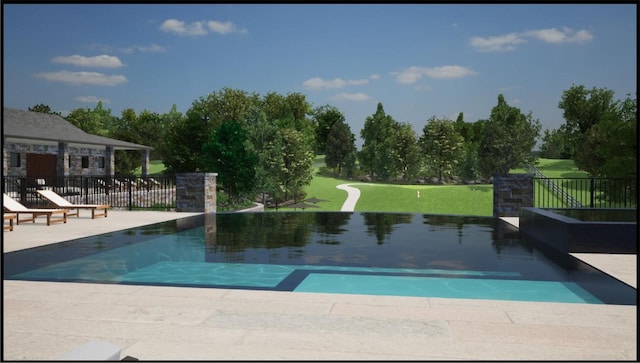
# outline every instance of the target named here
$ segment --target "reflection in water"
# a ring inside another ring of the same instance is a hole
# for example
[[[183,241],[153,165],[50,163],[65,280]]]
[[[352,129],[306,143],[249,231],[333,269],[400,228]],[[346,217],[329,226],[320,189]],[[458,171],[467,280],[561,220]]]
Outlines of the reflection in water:
[[[500,260],[532,260],[534,251],[529,242],[520,239],[517,230],[509,229],[507,224],[495,224],[494,218],[484,217],[425,215],[399,213],[303,212],[265,212],[218,214],[205,223],[204,229],[209,231],[205,239],[205,260],[211,262],[226,262],[343,265],[370,267],[434,268],[499,270]]]
[[[386,236],[390,235],[395,230],[394,226],[397,224],[409,224],[412,220],[412,214],[380,213],[363,213],[364,221],[367,227],[367,232],[376,236],[377,242],[379,244],[383,244]]]

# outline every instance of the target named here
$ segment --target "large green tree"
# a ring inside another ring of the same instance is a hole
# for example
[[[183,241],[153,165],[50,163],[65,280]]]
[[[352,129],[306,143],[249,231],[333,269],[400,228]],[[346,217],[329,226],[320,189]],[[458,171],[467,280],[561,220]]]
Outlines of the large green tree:
[[[600,175],[606,159],[597,146],[607,142],[607,137],[601,132],[603,127],[595,127],[600,124],[615,122],[619,117],[619,103],[614,100],[614,92],[605,88],[596,88],[588,89],[582,85],[574,85],[569,89],[564,91],[558,106],[564,113],[566,136],[571,155],[577,167],[588,172],[592,175]]]
[[[335,106],[325,105],[314,109],[313,114],[313,119],[316,125],[316,154],[325,154],[329,151],[327,145],[329,135],[334,125],[339,122],[345,123],[345,117]]]
[[[456,130],[455,123],[447,119],[439,119],[435,117],[431,117],[427,122],[423,129],[423,133],[419,141],[427,169],[436,175],[440,182],[444,180],[452,177],[463,157],[464,153],[464,138]]]
[[[364,126],[360,133],[364,143],[358,156],[361,168],[370,174],[371,178],[378,178],[382,180],[388,180],[396,174],[397,170],[397,161],[394,154],[395,150],[393,147],[393,136],[397,128],[398,124],[393,118],[385,113],[382,103],[378,103],[376,111],[373,115],[367,117],[365,121]]]
[[[248,130],[246,148],[258,156],[255,171],[255,181],[256,191],[262,194],[262,203],[266,203],[266,194],[274,195],[278,194],[279,188],[277,175],[282,170],[284,162],[282,153],[283,147],[281,133],[277,126],[267,120],[265,113],[258,107],[253,107],[249,112],[246,119]]]
[[[338,169],[338,174],[340,175],[343,167],[349,171],[355,167],[355,158],[356,152],[355,141],[355,137],[348,124],[345,123],[343,119],[338,119],[333,125],[327,135],[325,143],[326,149],[325,158],[325,162],[328,167]]]
[[[415,131],[410,123],[399,123],[396,128],[393,137],[393,154],[396,158],[397,168],[402,175],[403,182],[412,182],[416,180],[421,168],[422,161],[422,157],[418,143],[418,138]]]
[[[285,194],[283,198],[288,199],[291,191],[295,198],[301,190],[303,186],[309,185],[313,177],[313,162],[314,156],[312,144],[306,142],[305,135],[300,131],[290,128],[285,128],[280,130],[282,138],[282,155],[283,161],[281,170],[276,175],[279,185]]]
[[[566,129],[566,125],[562,125],[557,129],[545,129],[543,133],[539,156],[543,158],[556,159],[571,159],[571,148],[569,144],[570,137]]]
[[[164,147],[163,161],[169,173],[200,172],[204,170],[203,160],[201,157],[202,146],[209,138],[213,129],[208,121],[206,114],[207,111],[202,107],[203,103],[195,101],[184,117],[172,117],[166,127]]]
[[[609,117],[602,120],[590,128],[584,136],[584,157],[594,159],[591,165],[595,167],[588,171],[593,175],[608,177],[636,177],[637,167],[637,100],[629,97],[621,103],[618,103],[616,109],[616,117]]]
[[[247,139],[247,132],[238,121],[228,120],[221,123],[219,128],[213,131],[209,139],[203,146],[202,151],[202,155],[205,171],[218,173],[217,179],[231,199],[238,201],[243,197],[253,192],[255,181],[255,169],[257,162],[257,156],[250,150],[245,147]]]
[[[527,166],[535,161],[535,157],[532,151],[536,143],[541,127],[539,120],[533,118],[531,112],[523,114],[519,108],[508,105],[501,93],[498,97],[498,104],[493,107],[489,119],[484,126],[483,134],[479,144],[478,152],[480,173],[487,178],[496,173],[505,174],[513,168],[519,168]]]
[[[115,116],[112,115],[110,109],[105,109],[101,101],[99,101],[93,109],[86,108],[77,108],[71,111],[65,118],[68,121],[77,127],[90,134],[108,137],[110,128],[111,128],[115,121]]]

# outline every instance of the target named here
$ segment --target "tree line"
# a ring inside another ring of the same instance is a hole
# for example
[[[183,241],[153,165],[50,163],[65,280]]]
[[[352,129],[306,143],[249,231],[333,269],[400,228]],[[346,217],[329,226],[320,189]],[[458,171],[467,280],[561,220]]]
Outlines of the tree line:
[[[163,160],[167,173],[194,172],[217,172],[219,184],[231,205],[253,200],[258,196],[274,198],[275,202],[299,198],[304,195],[303,187],[309,184],[313,176],[313,162],[315,155],[325,155],[326,169],[338,177],[361,178],[366,180],[404,183],[429,182],[487,181],[493,175],[535,163],[536,156],[533,150],[540,135],[541,125],[532,115],[508,104],[500,93],[488,119],[468,123],[461,112],[455,120],[434,117],[428,118],[419,136],[410,124],[397,122],[385,112],[382,103],[378,103],[375,112],[367,117],[360,133],[363,143],[361,150],[357,151],[354,135],[341,112],[335,106],[325,105],[314,108],[301,93],[282,94],[271,92],[264,95],[226,87],[196,99],[184,115],[173,106],[169,112],[162,114],[144,110],[138,113],[132,108],[123,109],[120,116],[115,116],[99,102],[93,109],[75,108],[64,119],[89,133],[152,146],[151,158]],[[637,149],[636,116],[636,101],[629,98],[623,101],[613,101],[613,92],[605,89],[586,90],[583,86],[574,86],[564,92],[558,107],[564,110],[565,124],[557,130],[545,130],[539,156],[573,158],[579,167],[596,175],[616,176],[634,174]],[[140,152],[116,150],[116,175],[131,175],[140,161]],[[39,104],[28,110],[54,114],[47,105]]]

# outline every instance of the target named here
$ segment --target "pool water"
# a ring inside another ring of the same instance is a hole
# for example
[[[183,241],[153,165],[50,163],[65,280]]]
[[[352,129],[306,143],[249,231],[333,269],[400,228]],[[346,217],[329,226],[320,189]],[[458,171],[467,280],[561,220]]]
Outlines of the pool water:
[[[222,213],[195,216],[4,254],[3,269],[5,279],[20,280],[77,282],[309,292],[506,300],[635,305],[637,298],[635,289],[566,254],[561,254],[520,236],[517,229],[494,218],[392,213],[323,212],[264,212],[260,213]]]

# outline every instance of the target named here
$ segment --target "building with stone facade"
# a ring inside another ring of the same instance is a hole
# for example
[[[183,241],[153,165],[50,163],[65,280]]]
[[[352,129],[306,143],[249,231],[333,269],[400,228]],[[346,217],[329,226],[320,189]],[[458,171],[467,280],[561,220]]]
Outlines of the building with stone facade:
[[[113,177],[115,169],[115,150],[142,150],[142,176],[147,176],[149,164],[149,152],[153,147],[118,140],[87,133],[69,122],[62,117],[54,114],[48,114],[3,107],[2,121],[3,140],[3,176],[17,177],[55,179],[62,177],[93,176]]]

